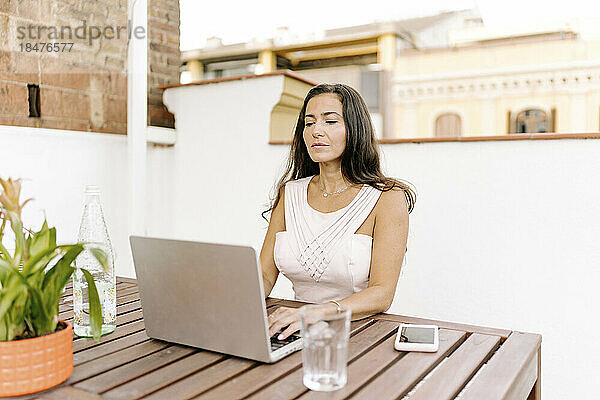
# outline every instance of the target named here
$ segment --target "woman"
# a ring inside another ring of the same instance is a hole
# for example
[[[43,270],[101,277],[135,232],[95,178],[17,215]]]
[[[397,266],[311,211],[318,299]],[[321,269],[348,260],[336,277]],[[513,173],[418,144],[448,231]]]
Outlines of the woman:
[[[406,247],[409,220],[408,215],[414,206],[415,195],[408,185],[385,176],[381,173],[377,143],[368,110],[363,100],[356,90],[344,84],[321,84],[311,89],[305,99],[297,122],[286,172],[279,181],[277,195],[270,209],[271,216],[260,256],[265,295],[269,296],[280,271],[292,281],[296,300],[321,304],[322,314],[335,313],[340,307],[352,309],[352,319],[358,319],[387,310],[392,302]],[[277,339],[285,339],[300,328],[298,309],[281,307],[269,316],[269,336],[283,330]]]

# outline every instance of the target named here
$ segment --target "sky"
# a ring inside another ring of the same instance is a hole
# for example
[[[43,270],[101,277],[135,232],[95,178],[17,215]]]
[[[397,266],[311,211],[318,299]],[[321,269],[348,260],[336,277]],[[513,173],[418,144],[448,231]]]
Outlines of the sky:
[[[249,41],[253,38],[273,38],[278,27],[288,26],[290,31],[303,35],[327,29],[431,15],[444,11],[478,8],[485,25],[491,27],[525,25],[537,20],[548,21],[563,21],[567,19],[591,16],[600,16],[600,2],[585,0],[574,0],[555,2],[548,0],[422,0],[418,1],[396,0],[305,0],[293,2],[279,0],[231,1],[180,0],[181,18],[181,49],[186,50],[204,47],[207,37],[216,36],[221,38],[224,44],[229,44]]]

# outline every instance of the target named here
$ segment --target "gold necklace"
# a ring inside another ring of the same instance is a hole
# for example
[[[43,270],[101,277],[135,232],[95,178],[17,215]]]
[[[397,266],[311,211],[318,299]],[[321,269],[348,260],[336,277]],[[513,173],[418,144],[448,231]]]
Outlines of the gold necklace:
[[[327,197],[331,195],[335,195],[339,194],[343,192],[351,186],[352,185],[348,184],[344,187],[336,191],[330,193],[326,192],[324,188],[320,179],[319,177],[319,187],[320,189],[323,193],[323,197]]]

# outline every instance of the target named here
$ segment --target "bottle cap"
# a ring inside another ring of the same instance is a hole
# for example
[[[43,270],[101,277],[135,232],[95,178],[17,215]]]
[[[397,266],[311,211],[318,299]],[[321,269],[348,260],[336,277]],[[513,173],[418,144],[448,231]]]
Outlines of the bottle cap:
[[[95,185],[86,185],[85,188],[85,193],[88,194],[98,194],[100,193],[100,189],[99,186]]]

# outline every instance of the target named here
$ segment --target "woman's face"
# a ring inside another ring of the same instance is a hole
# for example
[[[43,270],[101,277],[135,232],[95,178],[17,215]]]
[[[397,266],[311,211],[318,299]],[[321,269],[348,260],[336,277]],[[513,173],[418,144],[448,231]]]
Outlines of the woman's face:
[[[327,162],[339,159],[344,151],[346,144],[346,131],[342,111],[342,105],[337,95],[330,93],[326,93],[315,96],[308,101],[305,114],[305,126],[303,135],[304,141],[311,159],[315,162]]]

